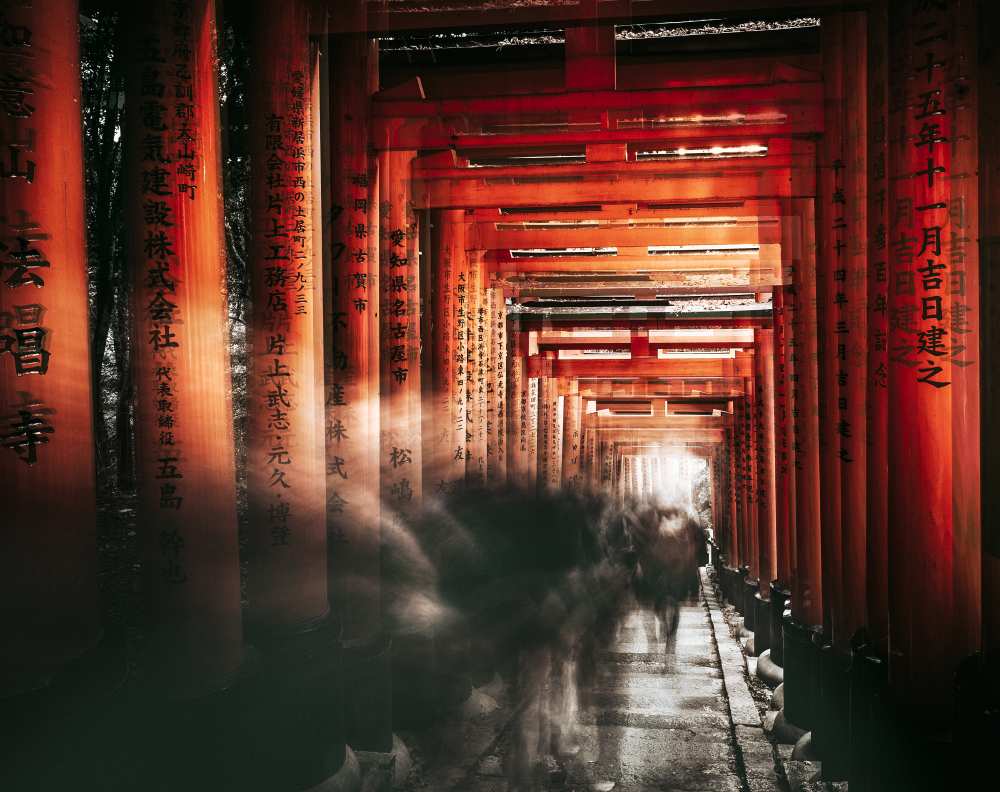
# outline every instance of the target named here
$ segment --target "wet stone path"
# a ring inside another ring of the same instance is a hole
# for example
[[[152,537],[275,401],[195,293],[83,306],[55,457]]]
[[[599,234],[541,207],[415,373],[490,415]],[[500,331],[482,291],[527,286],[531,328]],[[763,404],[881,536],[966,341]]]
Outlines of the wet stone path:
[[[562,768],[553,768],[542,788],[549,792],[734,792],[744,791],[733,748],[732,729],[719,658],[709,615],[703,602],[695,600],[682,606],[672,654],[667,650],[652,611],[635,608],[623,615],[608,646],[599,655],[596,679],[590,690],[581,690],[575,742],[578,752],[562,759]],[[504,779],[481,769],[465,788],[479,792],[507,792],[510,788]]]

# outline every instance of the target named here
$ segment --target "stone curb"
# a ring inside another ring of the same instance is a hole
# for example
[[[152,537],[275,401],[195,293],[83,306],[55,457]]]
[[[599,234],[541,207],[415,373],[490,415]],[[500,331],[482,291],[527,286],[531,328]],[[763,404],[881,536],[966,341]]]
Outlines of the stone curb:
[[[733,731],[734,749],[746,792],[782,792],[786,789],[778,755],[763,730],[759,711],[746,680],[747,667],[741,646],[733,636],[724,617],[714,582],[707,568],[702,568],[700,572],[703,603],[708,610],[723,674],[723,680]]]

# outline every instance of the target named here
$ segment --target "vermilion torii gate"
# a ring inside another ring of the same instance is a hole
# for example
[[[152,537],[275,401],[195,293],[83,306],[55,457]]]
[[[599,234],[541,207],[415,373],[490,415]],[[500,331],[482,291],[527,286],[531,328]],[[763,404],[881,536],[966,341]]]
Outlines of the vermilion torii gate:
[[[302,641],[333,675],[351,678],[338,751],[297,788],[307,789],[349,768],[344,732],[355,749],[392,751],[389,598],[379,566],[384,527],[465,486],[579,489],[643,498],[660,490],[667,457],[706,459],[718,575],[753,636],[762,679],[786,685],[778,737],[811,732],[827,777],[878,790],[872,746],[891,733],[917,744],[905,721],[914,702],[935,694],[947,739],[975,720],[980,657],[998,649],[998,531],[982,521],[993,501],[996,456],[989,366],[995,336],[988,312],[994,215],[996,63],[981,39],[986,8],[969,0],[807,4],[821,9],[819,52],[631,62],[615,50],[616,24],[690,11],[678,1],[530,4],[480,17],[436,3],[423,15],[410,3],[253,2],[250,16],[207,0],[154,0],[125,20],[128,263],[132,284],[138,530],[151,620],[138,667],[164,701],[198,701],[217,717],[235,717],[227,691],[283,669],[287,650]],[[95,492],[79,98],[78,7],[68,0],[37,0],[5,9],[0,49],[5,74],[0,99],[0,459],[5,504],[3,697],[43,688],[101,640],[95,550]],[[216,56],[217,23],[226,13],[249,23],[253,218],[246,588],[242,593],[226,308]],[[565,62],[509,73],[495,64],[467,74],[422,65],[392,68],[372,33],[469,24],[539,21],[565,26]],[[743,11],[749,4],[714,0],[699,11]]]

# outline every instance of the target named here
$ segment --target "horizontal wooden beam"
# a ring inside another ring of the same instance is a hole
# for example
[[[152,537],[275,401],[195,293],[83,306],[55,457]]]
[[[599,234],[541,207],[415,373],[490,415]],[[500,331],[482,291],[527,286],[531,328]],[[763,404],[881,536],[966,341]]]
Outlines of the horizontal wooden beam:
[[[612,257],[541,259],[496,259],[491,257],[486,261],[488,272],[505,274],[572,273],[576,274],[591,273],[627,273],[639,272],[652,275],[674,273],[724,273],[729,274],[765,271],[769,266],[756,259],[740,257],[681,256],[659,257],[640,258]]]
[[[540,205],[525,205],[505,207],[502,214],[498,207],[473,207],[467,215],[473,222],[502,222],[537,221],[541,219],[552,218],[563,220],[594,220],[607,221],[636,219],[640,221],[665,219],[701,221],[708,218],[733,217],[745,219],[771,217],[781,220],[782,202],[775,199],[734,198],[723,201],[704,201],[684,200],[661,204],[629,202],[600,205],[549,205],[544,207],[544,212],[539,211]]]
[[[369,0],[366,30],[372,32],[454,28],[476,28],[513,25],[592,23],[597,19],[604,23],[636,23],[678,18],[690,18],[692,7],[690,0],[602,0],[596,7],[586,2],[552,4],[545,2],[507,4],[496,3],[487,9],[474,0],[464,3],[448,2],[444,3],[425,0],[394,0],[388,6],[380,0]],[[700,14],[733,13],[784,10],[799,12],[813,12],[824,7],[841,8],[843,0],[713,0],[699,0],[696,11]],[[331,9],[330,22],[333,32],[357,32],[360,28],[357,22],[339,12],[341,0],[320,0]]]
[[[594,426],[588,428],[603,435],[608,434],[610,438],[602,437],[601,441],[610,440],[615,443],[615,435],[620,435],[620,443],[632,443],[642,440],[661,440],[668,443],[685,442],[700,444],[725,442],[726,429],[701,429],[691,430],[675,429],[671,430],[661,429],[649,429],[632,427],[624,428],[609,428],[603,427],[603,419]]]
[[[617,91],[678,88],[693,86],[758,85],[782,82],[815,82],[821,79],[821,60],[819,54],[782,52],[745,55],[721,55],[710,60],[694,56],[681,61],[675,58],[664,59],[662,55],[630,55],[617,58]],[[494,96],[513,94],[560,93],[566,91],[564,62],[502,60],[494,63],[427,64],[390,62],[382,64],[382,83],[390,91],[419,77],[424,89],[424,95],[432,98]]]
[[[695,115],[736,114],[756,114],[767,111],[779,113],[796,106],[822,106],[822,82],[781,83],[749,86],[715,86],[627,91],[604,90],[563,92],[555,94],[433,99],[399,99],[380,94],[374,96],[373,111],[375,118],[499,118],[509,124],[520,118],[554,117],[563,114],[595,114],[627,111],[634,113],[659,111],[672,113],[671,118],[690,118]],[[724,136],[725,132],[714,125],[717,135]]]
[[[601,429],[610,431],[624,429],[639,428],[645,430],[673,430],[692,431],[721,429],[728,425],[729,420],[728,416],[713,416],[695,415],[687,416],[665,415],[638,416],[626,415],[609,415],[598,414],[597,420]]]
[[[498,250],[573,247],[619,247],[619,254],[623,248],[642,248],[659,245],[752,245],[780,242],[780,224],[776,217],[759,222],[707,222],[696,224],[568,226],[513,228],[502,220],[474,223],[467,242],[471,248],[483,250]]]
[[[750,124],[721,131],[717,128],[678,127],[609,129],[602,126],[592,131],[528,132],[516,134],[475,134],[442,119],[429,119],[420,123],[394,124],[382,119],[376,120],[374,139],[376,150],[446,150],[455,148],[467,151],[502,148],[506,149],[582,146],[591,143],[647,144],[652,147],[714,141],[722,135],[736,143],[746,143],[818,133],[822,132],[821,115],[812,107],[791,109],[786,120],[770,124]]]
[[[624,173],[613,179],[605,175],[592,178],[567,174],[561,182],[557,176],[536,180],[515,178],[499,179],[485,175],[476,179],[442,180],[415,183],[414,202],[419,208],[451,208],[456,209],[553,205],[585,205],[641,202],[647,204],[776,199],[815,196],[815,170],[804,169],[793,193],[791,174],[787,169],[764,169],[758,172],[729,175],[633,174]]]
[[[750,376],[752,364],[738,356],[734,359],[663,359],[651,356],[621,360],[553,360],[552,365],[553,376],[582,378],[590,376],[617,377],[715,377]]]
[[[660,276],[649,281],[634,279],[591,283],[587,282],[554,284],[505,280],[499,281],[507,284],[511,295],[520,301],[558,297],[562,298],[593,299],[615,294],[628,294],[637,300],[651,300],[663,295],[674,297],[742,295],[768,285],[772,286],[780,281],[776,276],[769,285],[764,283],[762,278],[751,280],[747,275],[727,277],[714,277],[711,283],[704,283],[705,278],[682,274],[669,280]]]
[[[792,154],[789,141],[759,141],[768,147],[766,155],[681,157],[658,160],[626,160],[624,150],[616,152],[616,156],[604,159],[590,158],[585,162],[555,165],[551,164],[472,167],[468,160],[449,152],[421,156],[414,161],[413,176],[417,180],[504,179],[543,179],[551,177],[560,180],[576,177],[616,178],[624,175],[668,177],[678,175],[693,177],[700,175],[713,176],[728,175],[737,176],[769,169],[814,168],[814,160],[808,152]]]
[[[675,398],[689,400],[700,398],[716,401],[722,398],[741,396],[744,392],[745,380],[739,377],[717,377],[713,378],[697,377],[661,377],[653,379],[643,379],[624,383],[610,378],[604,379],[578,379],[579,392],[584,399],[631,398],[646,398],[666,397],[668,401]]]
[[[665,344],[650,345],[651,350],[663,349],[669,351],[694,351],[703,350],[720,351],[732,349],[740,349],[752,347],[753,342],[746,343],[744,342],[705,341],[701,342],[673,342]],[[570,350],[593,349],[597,348],[629,351],[629,343],[613,342],[563,340],[565,341],[539,341],[539,350]]]
[[[591,313],[577,315],[547,314],[543,317],[537,315],[517,314],[511,320],[515,329],[522,331],[538,330],[554,327],[631,328],[637,325],[652,329],[661,329],[692,327],[720,327],[747,328],[752,327],[769,328],[773,325],[770,313],[751,316],[734,314],[722,317],[717,312],[712,314],[691,312],[668,317],[658,316],[652,313],[646,314],[631,313],[629,318],[616,313],[603,316]]]
[[[656,440],[650,439],[645,442],[631,443],[614,443],[615,449],[624,456],[641,456],[649,458],[668,457],[679,453],[700,458],[709,458],[717,447],[721,445],[721,441],[711,442]],[[655,453],[659,451],[667,453]]]

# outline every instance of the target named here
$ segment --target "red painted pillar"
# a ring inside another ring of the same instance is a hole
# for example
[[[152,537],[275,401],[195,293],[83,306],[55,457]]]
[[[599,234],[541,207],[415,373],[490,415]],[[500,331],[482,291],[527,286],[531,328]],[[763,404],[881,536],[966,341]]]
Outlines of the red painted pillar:
[[[432,216],[433,230],[432,254],[434,287],[431,297],[434,315],[433,358],[433,379],[435,423],[432,430],[432,449],[428,484],[432,492],[450,492],[465,481],[465,373],[466,361],[465,330],[458,327],[459,309],[464,323],[466,290],[465,228],[463,211],[439,211]]]
[[[758,535],[758,577],[760,593],[765,599],[769,597],[770,583],[777,578],[776,492],[775,483],[775,409],[774,386],[774,330],[758,328],[755,332],[755,372],[757,403],[755,425],[758,453],[758,486],[756,496]]]
[[[562,449],[562,486],[568,489],[581,490],[583,486],[582,462],[583,458],[582,418],[583,405],[579,392],[579,381],[574,378],[564,381],[563,389],[564,395],[564,419]]]
[[[538,432],[540,359],[530,331],[518,329],[515,325],[510,334],[510,384],[508,434],[508,462],[511,482],[520,487],[534,490],[538,473]]]
[[[745,377],[746,389],[748,395],[744,405],[743,422],[746,475],[745,493],[747,534],[746,541],[746,561],[749,577],[752,581],[758,581],[760,576],[759,557],[758,489],[760,449],[758,443],[760,439],[755,427],[760,397],[757,387],[757,381],[753,373],[756,366],[756,354],[750,357],[750,376]]]
[[[816,309],[815,218],[812,199],[793,199],[789,216],[783,218],[782,244],[789,246],[792,253],[791,284],[785,291],[785,312],[789,319],[788,332],[793,426],[795,470],[795,543],[796,559],[795,574],[792,584],[792,613],[797,622],[814,627],[823,622],[819,484],[817,333]]]
[[[133,288],[136,455],[138,487],[137,519],[145,549],[145,570],[156,625],[150,637],[148,660],[165,687],[187,696],[221,687],[233,678],[242,661],[242,637],[235,501],[235,478],[221,201],[218,99],[216,80],[216,10],[214,0],[196,0],[181,6],[165,0],[153,0],[135,17],[127,83],[127,105],[140,111],[128,114],[126,203]]]
[[[506,302],[502,286],[493,285],[488,289],[488,313],[490,345],[487,375],[488,444],[487,449],[487,483],[492,486],[503,486],[507,480],[507,373],[508,369],[507,352],[508,343],[507,337]]]
[[[378,87],[378,46],[361,34],[336,38],[331,46],[330,147],[330,203],[328,243],[324,248],[324,281],[329,291],[325,304],[326,434],[326,480],[331,599],[347,640],[365,640],[381,630],[380,551],[381,544],[379,482],[380,390],[378,312],[379,255],[378,168],[371,151],[370,96]]]
[[[955,656],[966,657],[982,649],[982,608],[995,609],[996,602],[982,599],[983,532],[981,482],[982,457],[981,434],[981,330],[983,321],[980,294],[980,187],[977,175],[980,171],[979,95],[984,81],[978,56],[982,7],[969,1],[958,3],[955,15],[948,18],[954,29],[955,53],[948,76],[955,93],[951,153],[949,216],[949,281],[951,302],[952,362],[952,435],[954,443],[953,502],[954,514],[952,545],[954,550],[955,632]],[[964,352],[966,365],[959,365],[959,358]],[[994,147],[996,141],[984,141]]]
[[[888,9],[884,4],[869,12],[868,43],[868,200],[867,211],[869,264],[868,269],[866,391],[867,444],[866,451],[867,510],[866,595],[867,625],[872,646],[879,655],[887,657],[889,649],[888,489],[889,485],[888,418],[888,331],[889,268],[888,91]]]
[[[7,98],[0,110],[2,135],[0,181],[0,350],[0,469],[6,545],[0,556],[0,617],[6,629],[0,656],[0,697],[37,685],[46,675],[93,646],[99,639],[91,382],[87,295],[77,3],[15,5],[4,10],[4,45],[1,54]]]
[[[381,427],[381,487],[383,504],[406,513],[419,509],[422,495],[422,430],[421,361],[418,229],[413,207],[411,191],[413,152],[388,151],[379,155],[380,211],[382,215],[379,236],[379,268],[382,414]]]
[[[488,359],[489,345],[487,311],[486,272],[482,251],[470,251],[468,265],[466,343],[467,350],[466,373],[467,434],[466,439],[466,480],[472,484],[484,484],[486,475],[487,433],[487,387],[486,363]]]
[[[729,425],[727,429],[727,448],[729,508],[729,530],[725,549],[730,568],[737,569],[742,563],[743,559],[741,551],[740,524],[740,506],[739,481],[740,477],[739,458],[739,434],[736,405],[739,400],[734,400],[734,408],[729,420]]]
[[[791,436],[792,421],[789,378],[788,315],[785,303],[785,285],[774,288],[774,326],[775,453],[775,566],[777,579],[783,587],[789,586],[794,575],[795,561],[795,486],[793,440]]]
[[[847,168],[843,146],[844,60],[849,56],[842,45],[843,16],[834,14],[823,17],[821,30],[824,83],[824,133],[819,148],[816,224],[816,298],[818,334],[820,504],[822,560],[823,624],[827,639],[841,643],[842,601],[842,500],[841,493],[842,463],[839,400],[841,396],[841,379],[848,381],[847,354],[846,279],[848,251],[848,214],[858,208],[848,204],[845,186]]]
[[[835,357],[838,361],[837,430],[841,471],[842,521],[841,548],[842,570],[840,630],[834,634],[835,644],[846,653],[855,634],[867,623],[867,457],[869,444],[867,435],[868,331],[868,272],[869,268],[867,210],[868,177],[866,136],[867,130],[867,54],[862,46],[860,56],[844,66],[843,145],[845,167],[842,171],[846,210],[843,239],[842,260],[835,271],[835,281],[843,286],[835,294],[837,312]],[[846,52],[851,51],[851,42],[867,40],[867,15],[859,12],[843,14],[842,48]]]
[[[980,197],[979,205],[981,272],[981,295],[995,304],[1000,294],[1000,198],[1000,149],[995,142],[1000,138],[1000,80],[995,79],[1000,70],[1000,53],[992,48],[981,53],[981,78],[979,98],[980,127],[979,131],[980,159],[979,177]],[[1000,652],[1000,608],[995,606],[1000,600],[1000,521],[987,519],[983,525],[983,578],[982,582],[983,624],[983,653]],[[991,485],[998,480],[1000,472],[1000,417],[995,409],[982,411],[982,474],[988,485],[982,489],[982,512],[987,515],[1000,512],[1000,488]],[[981,316],[981,346],[983,358],[994,359],[1000,352],[1000,311],[988,311]],[[982,399],[987,404],[1000,404],[1000,374],[994,365],[982,368]],[[991,30],[997,16],[996,8],[989,14],[984,13],[980,23],[980,29]]]
[[[327,587],[325,449],[323,430],[322,285],[321,251],[314,247],[318,201],[315,197],[313,135],[316,118],[316,49],[310,42],[311,7],[303,1],[258,0],[253,9],[252,68],[253,245],[251,255],[252,309],[248,451],[249,620],[252,625],[265,631],[302,629],[323,620],[329,611]],[[269,45],[275,35],[286,44],[281,49]]]
[[[979,515],[978,262],[973,241],[978,233],[976,111],[975,4],[957,1],[943,4],[907,4],[896,28],[891,91],[907,99],[893,108],[890,120],[891,259],[889,356],[890,526],[890,679],[895,689],[910,703],[914,692],[950,694],[952,677],[959,660],[978,648],[980,640],[981,533]],[[949,613],[944,624],[935,614]]]

